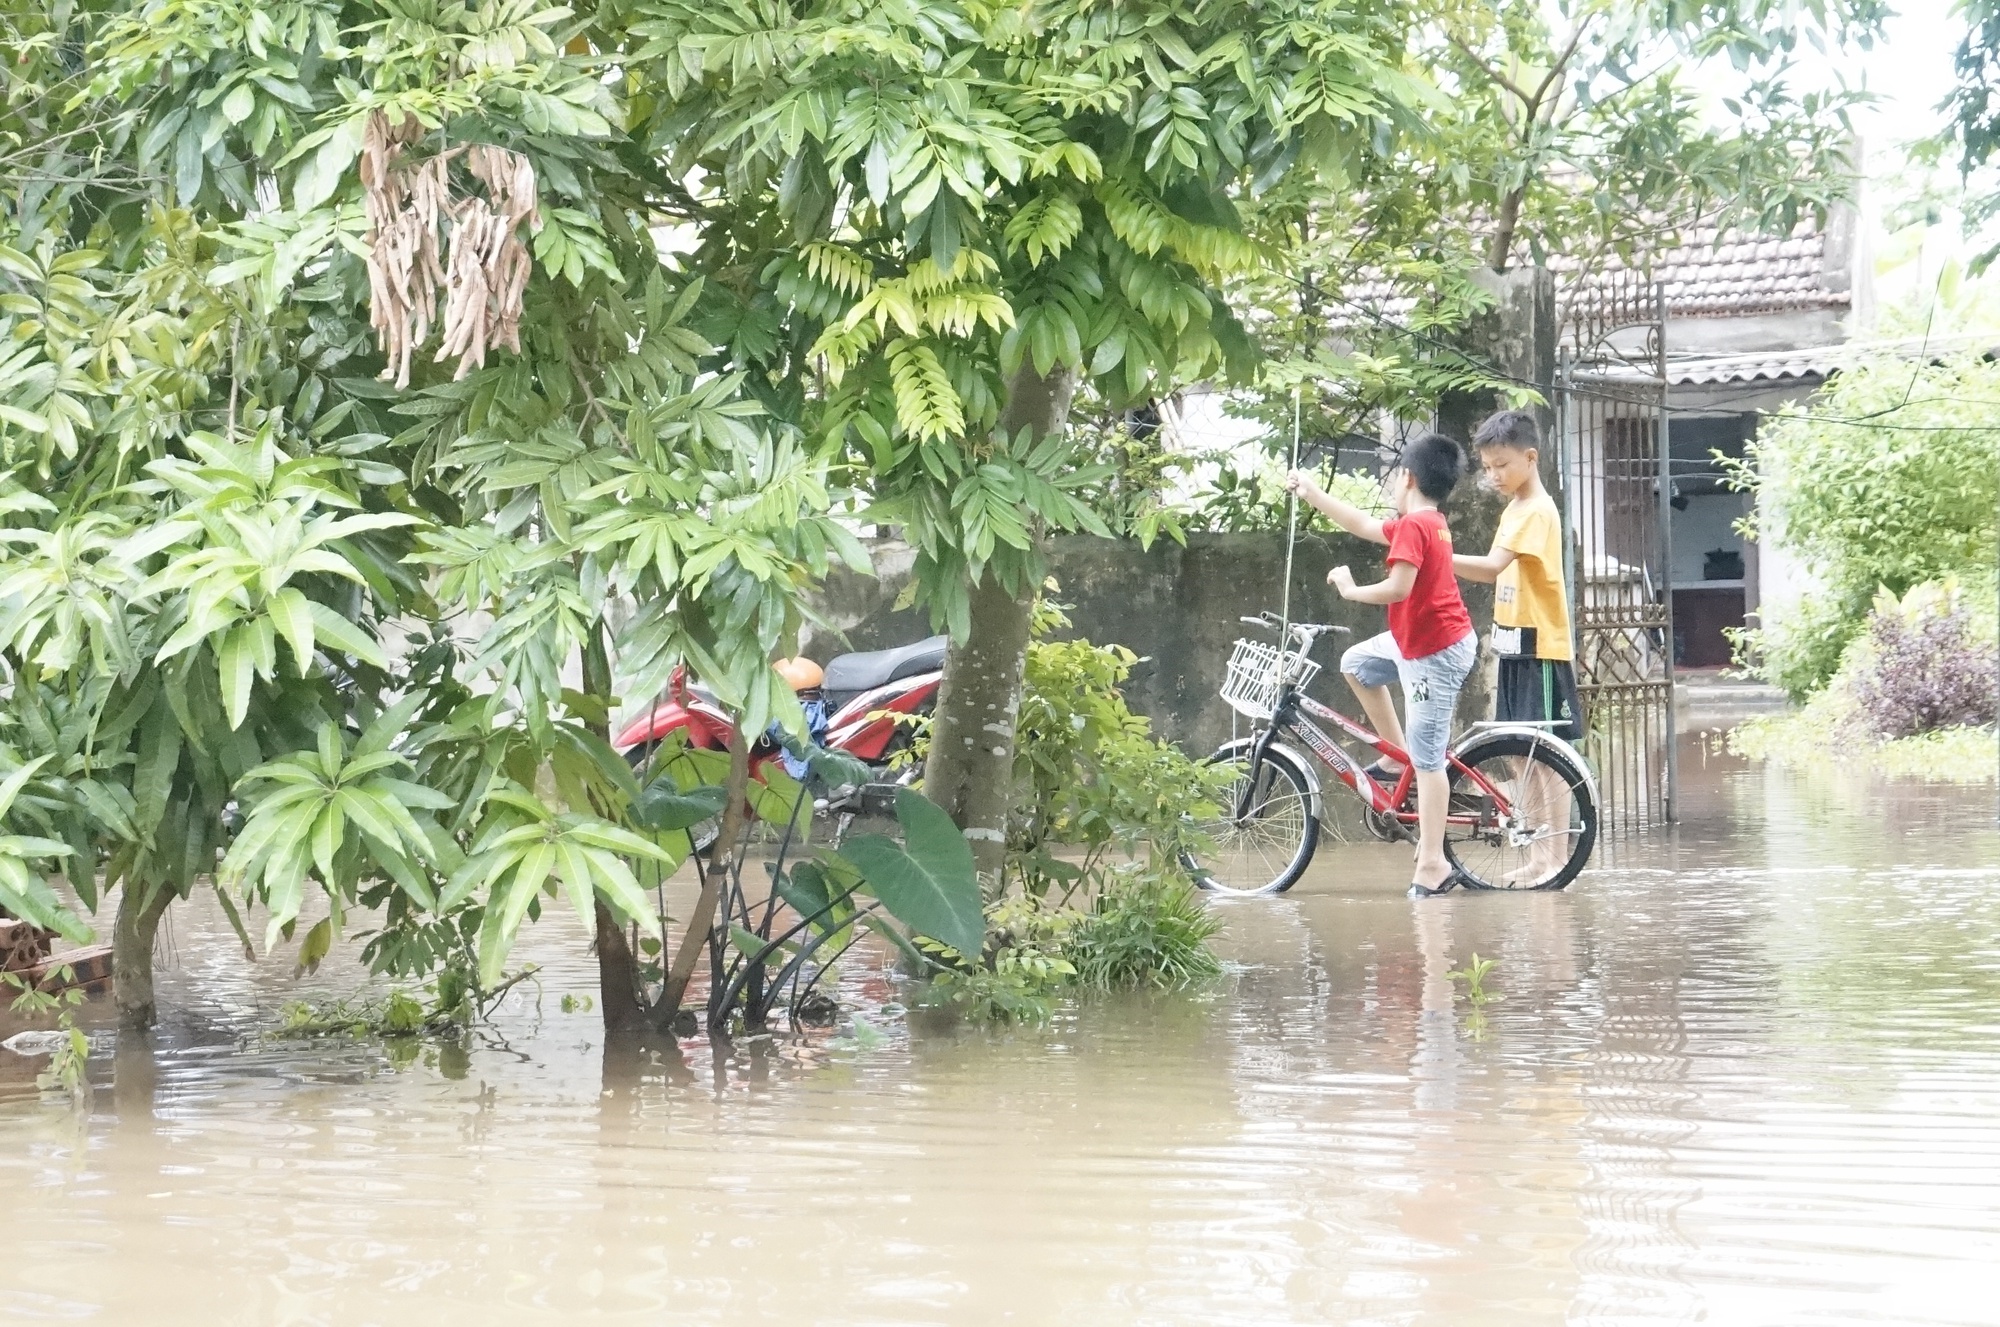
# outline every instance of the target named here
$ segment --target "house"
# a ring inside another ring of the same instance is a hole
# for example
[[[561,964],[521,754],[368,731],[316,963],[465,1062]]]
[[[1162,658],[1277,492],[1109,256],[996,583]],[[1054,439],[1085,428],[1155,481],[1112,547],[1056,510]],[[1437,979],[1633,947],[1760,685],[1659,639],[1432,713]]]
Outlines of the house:
[[[1590,305],[1646,282],[1658,284],[1664,351],[1639,345],[1647,329],[1628,327],[1610,333],[1637,365],[1632,378],[1664,379],[1669,463],[1667,588],[1672,597],[1675,661],[1685,668],[1715,667],[1731,661],[1726,630],[1753,623],[1765,607],[1794,602],[1810,584],[1810,574],[1782,548],[1746,540],[1737,525],[1749,512],[1750,496],[1727,487],[1717,456],[1742,457],[1763,413],[1812,395],[1853,347],[1850,331],[1868,318],[1870,289],[1858,214],[1840,207],[1823,228],[1804,221],[1786,238],[1696,230],[1675,248],[1592,264],[1555,261],[1561,324],[1567,333],[1590,324]],[[1652,519],[1639,501],[1623,522],[1614,498],[1600,521],[1576,521],[1584,566],[1620,565],[1619,554]],[[1618,472],[1615,428],[1594,443],[1572,427],[1577,471]],[[1657,463],[1630,474],[1656,502]],[[1651,452],[1656,446],[1650,426],[1627,443]],[[1573,509],[1588,494],[1572,492]],[[1571,355],[1585,351],[1571,339]]]
[[[1739,532],[1751,497],[1728,487],[1716,455],[1742,457],[1762,414],[1813,395],[1852,347],[1850,332],[1870,315],[1867,257],[1857,210],[1841,206],[1820,226],[1803,220],[1788,237],[1752,236],[1697,227],[1673,247],[1621,257],[1553,257],[1557,325],[1572,362],[1593,359],[1635,389],[1630,399],[1608,405],[1588,424],[1569,416],[1570,507],[1582,579],[1633,574],[1648,583],[1631,592],[1648,601],[1657,597],[1657,403],[1662,357],[1648,339],[1654,319],[1652,288],[1659,286],[1670,468],[1667,592],[1672,596],[1676,662],[1685,667],[1716,667],[1731,660],[1727,631],[1753,622],[1762,607],[1796,601],[1811,577],[1782,547],[1760,547]],[[1171,447],[1211,457],[1267,455],[1261,426],[1229,414],[1227,392],[1195,388],[1165,404],[1163,422]],[[1408,318],[1412,300],[1378,280],[1361,284],[1328,324],[1337,336],[1363,308],[1392,323]],[[1210,459],[1190,486],[1211,481],[1217,463]]]

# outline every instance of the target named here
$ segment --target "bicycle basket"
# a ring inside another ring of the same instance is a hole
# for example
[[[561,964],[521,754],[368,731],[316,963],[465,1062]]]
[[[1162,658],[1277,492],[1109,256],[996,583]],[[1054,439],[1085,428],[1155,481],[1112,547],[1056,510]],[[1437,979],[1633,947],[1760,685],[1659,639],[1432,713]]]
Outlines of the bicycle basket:
[[[1272,718],[1282,684],[1287,681],[1302,689],[1320,672],[1320,665],[1299,653],[1283,653],[1273,644],[1239,638],[1235,643],[1220,693],[1222,699],[1234,709],[1255,721]],[[1286,676],[1279,676],[1282,665]]]

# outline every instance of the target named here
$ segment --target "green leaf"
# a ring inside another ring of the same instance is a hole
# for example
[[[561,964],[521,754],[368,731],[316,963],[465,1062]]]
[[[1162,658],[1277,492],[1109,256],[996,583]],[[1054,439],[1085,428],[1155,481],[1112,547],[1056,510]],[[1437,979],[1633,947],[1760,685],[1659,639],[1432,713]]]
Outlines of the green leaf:
[[[0,783],[0,817],[5,817],[21,790],[38,769],[53,757],[44,755],[22,765]]]
[[[338,189],[343,176],[358,155],[369,112],[352,115],[336,127],[298,171],[294,181],[294,209],[300,212],[310,211],[327,201]]]
[[[856,786],[867,784],[873,777],[873,771],[866,763],[844,752],[797,742],[787,742],[787,747],[794,756],[802,756],[810,772],[832,788],[849,785]]]
[[[242,946],[246,961],[254,962],[256,957],[254,946],[248,934],[240,913],[229,891],[217,884],[214,889],[214,893],[227,920]]]
[[[737,923],[731,923],[727,929],[732,946],[746,958],[751,960],[768,959],[771,954],[796,947],[788,943],[773,944]]]
[[[317,636],[320,640],[379,668],[386,669],[390,666],[387,658],[374,639],[324,604],[312,601],[310,608]]]
[[[312,662],[314,643],[314,626],[310,602],[298,589],[288,586],[280,590],[267,601],[266,608],[273,626],[283,636],[292,652],[299,676],[306,677]]]
[[[133,772],[134,826],[140,835],[149,841],[164,814],[172,788],[173,776],[179,764],[183,742],[180,726],[169,707],[156,698],[141,728],[137,763]]]
[[[825,872],[814,862],[800,862],[776,880],[775,887],[781,899],[803,918],[810,917],[828,909],[832,901]]]
[[[248,624],[238,626],[227,633],[217,654],[218,674],[227,720],[232,731],[241,727],[246,716],[254,677],[254,658]]]
[[[64,906],[39,873],[10,852],[0,852],[0,907],[15,917],[47,930],[51,930],[76,943],[86,943],[90,938],[90,930]]]
[[[189,124],[183,127],[176,140],[175,165],[175,182],[178,205],[191,208],[202,184],[204,166],[201,135],[195,125]]]
[[[904,828],[905,846],[879,835],[859,836],[844,845],[838,855],[853,865],[885,909],[918,933],[931,936],[967,956],[976,957],[984,947],[985,921],[972,851],[943,809],[908,788],[899,788],[896,800],[897,818]]]
[[[333,937],[331,918],[321,920],[311,927],[302,941],[294,973],[295,978],[313,973],[330,951]]]
[[[255,110],[256,102],[252,86],[248,83],[238,83],[222,101],[222,112],[231,125],[239,125],[248,119]]]
[[[629,812],[633,822],[655,832],[666,832],[687,829],[720,815],[727,799],[725,789],[713,786],[699,787],[683,792],[677,789],[670,778],[663,775],[642,791]]]

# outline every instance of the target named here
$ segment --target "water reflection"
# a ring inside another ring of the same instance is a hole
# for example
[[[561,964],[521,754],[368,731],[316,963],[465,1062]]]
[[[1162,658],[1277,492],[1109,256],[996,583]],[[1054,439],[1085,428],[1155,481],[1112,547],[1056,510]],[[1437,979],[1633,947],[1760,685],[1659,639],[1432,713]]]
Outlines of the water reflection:
[[[1375,844],[1334,848],[1291,896],[1226,905],[1231,980],[1204,998],[1117,1000],[1023,1033],[909,1031],[892,1011],[821,1042],[606,1046],[593,1014],[561,1012],[561,995],[595,987],[583,941],[553,916],[528,942],[545,972],[462,1045],[433,1045],[405,1064],[376,1044],[272,1042],[254,1035],[299,988],[282,963],[248,964],[219,915],[178,913],[158,1052],[124,1044],[92,1067],[100,1086],[87,1118],[39,1103],[31,1063],[0,1054],[0,1196],[10,1216],[0,1319],[163,1323],[540,1323],[561,1315],[827,1323],[1142,1322],[1992,1322],[1991,1269],[2000,1253],[2000,855],[1988,799],[1958,793],[1804,781],[1690,752],[1686,822],[1670,838],[1613,846],[1568,894],[1405,901],[1406,859]],[[1475,952],[1497,961],[1483,1030],[1448,976]],[[361,976],[335,960],[304,985],[325,993],[356,989]],[[880,993],[880,974],[855,970],[848,991]]]

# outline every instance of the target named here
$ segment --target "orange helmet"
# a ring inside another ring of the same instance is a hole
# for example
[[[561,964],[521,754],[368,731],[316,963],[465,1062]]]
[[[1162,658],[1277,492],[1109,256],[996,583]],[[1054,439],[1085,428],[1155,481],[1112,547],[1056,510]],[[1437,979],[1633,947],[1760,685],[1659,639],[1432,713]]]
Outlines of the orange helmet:
[[[824,675],[820,666],[808,658],[799,657],[780,660],[774,663],[773,667],[780,677],[796,692],[820,689],[823,683]]]

